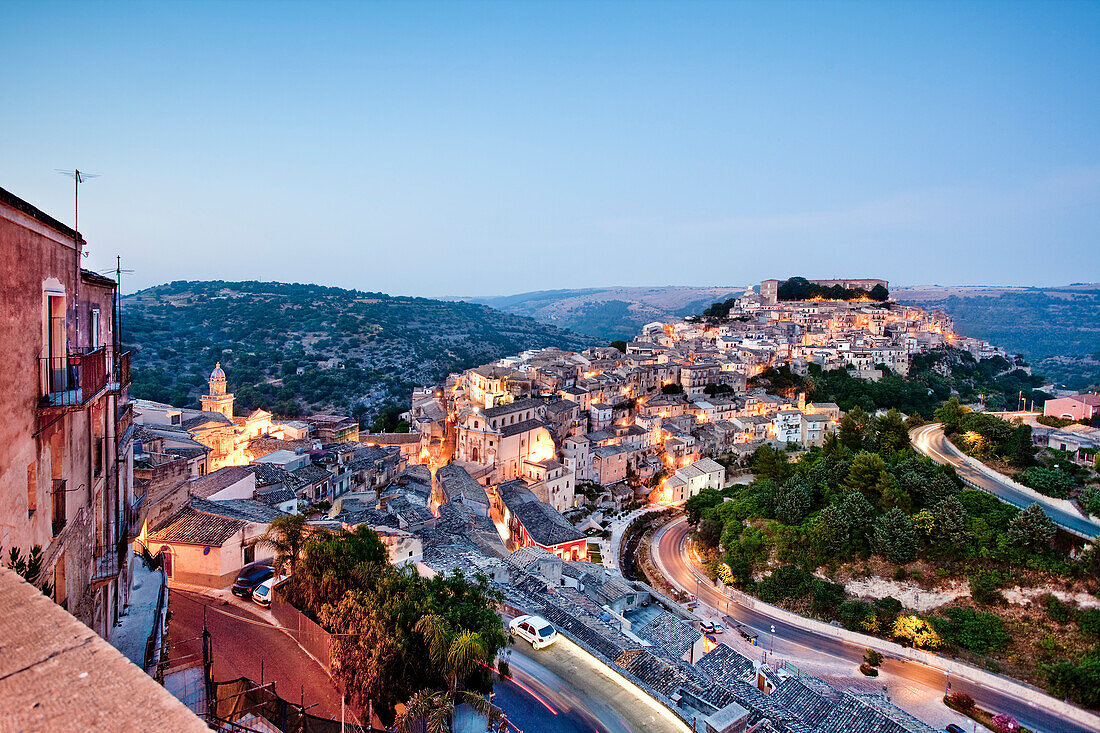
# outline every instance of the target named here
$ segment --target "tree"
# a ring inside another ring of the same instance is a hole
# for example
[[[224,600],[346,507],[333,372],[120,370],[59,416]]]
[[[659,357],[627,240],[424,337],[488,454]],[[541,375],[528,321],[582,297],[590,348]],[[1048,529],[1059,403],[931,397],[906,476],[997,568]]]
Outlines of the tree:
[[[1075,487],[1075,481],[1071,476],[1061,469],[1036,466],[1023,471],[1016,477],[1020,482],[1034,489],[1047,496],[1058,498],[1066,498]]]
[[[968,608],[955,607],[947,609],[942,616],[937,616],[931,620],[934,627],[944,641],[978,654],[983,654],[1004,649],[1012,640],[999,616],[989,613],[978,612]]]
[[[866,534],[875,516],[874,508],[860,492],[848,492],[836,500],[821,512],[821,529],[823,541],[826,549],[833,554],[850,553],[853,549],[858,551],[864,547]]]
[[[971,597],[979,605],[998,605],[1004,603],[1004,598],[1000,591],[1001,581],[1000,574],[992,571],[980,571],[969,578],[969,585]]]
[[[863,449],[867,428],[870,421],[870,417],[867,412],[858,406],[855,406],[842,417],[838,431],[838,437],[842,446],[854,452],[858,452]]]
[[[872,543],[876,552],[891,561],[900,564],[911,562],[916,557],[918,546],[918,539],[912,524],[906,515],[900,509],[894,508],[883,515],[876,524],[873,534]]]
[[[764,443],[754,452],[752,460],[752,471],[755,477],[769,479],[779,482],[784,481],[790,474],[793,469],[785,453],[777,450]]]
[[[955,496],[938,502],[931,510],[934,518],[933,527],[933,536],[937,543],[944,543],[953,547],[959,547],[967,541],[969,534],[967,527],[968,515],[961,502]]]
[[[272,521],[263,535],[253,540],[252,545],[272,549],[275,554],[276,571],[280,572],[285,564],[290,574],[294,575],[302,551],[314,530],[308,525],[304,516],[299,514],[278,516]]]
[[[718,547],[720,542],[722,533],[724,528],[722,523],[712,516],[705,516],[699,523],[696,532],[696,538],[705,549],[714,549]]]
[[[945,432],[948,436],[957,432],[964,416],[972,411],[968,408],[962,406],[957,397],[951,397],[944,405],[934,411],[934,419],[943,424]]]
[[[900,414],[897,409],[890,409],[886,414],[874,421],[877,446],[878,451],[883,454],[899,451],[909,446],[910,442],[908,430]]]
[[[929,509],[924,509],[919,512],[911,516],[910,519],[915,529],[919,535],[926,539],[931,537],[935,527],[935,516]]]
[[[1028,552],[1043,552],[1048,549],[1056,534],[1056,526],[1038,504],[1033,504],[1015,517],[1009,524],[1006,535],[1011,544]]]
[[[507,722],[501,709],[491,704],[481,695],[467,691],[462,691],[453,696],[445,692],[426,689],[417,693],[404,704],[404,710],[395,718],[394,729],[397,733],[451,733],[454,729],[454,712],[457,705],[467,704],[479,714],[487,717],[490,730],[496,730],[502,733],[507,730]]]
[[[877,668],[884,662],[884,656],[876,650],[869,648],[865,650],[864,658],[864,663],[873,668]]]
[[[621,352],[625,354],[627,349],[626,341],[622,340],[614,340],[609,343],[610,347],[615,348]]]
[[[892,627],[892,636],[902,644],[917,648],[934,649],[940,646],[941,640],[934,628],[926,620],[914,615],[896,617]]]
[[[683,394],[684,392],[682,385],[674,383],[666,384],[661,387],[661,392],[664,394]]]
[[[801,478],[793,477],[781,485],[777,493],[775,514],[777,519],[781,522],[788,525],[798,525],[808,515],[813,503],[813,491]]]
[[[852,461],[848,475],[845,480],[845,486],[851,490],[859,491],[870,498],[878,498],[878,493],[877,489],[882,475],[886,468],[886,464],[879,455],[867,452],[860,452]]]
[[[889,293],[886,287],[881,284],[876,284],[869,293],[869,297],[873,300],[881,302],[887,301],[889,297]]]

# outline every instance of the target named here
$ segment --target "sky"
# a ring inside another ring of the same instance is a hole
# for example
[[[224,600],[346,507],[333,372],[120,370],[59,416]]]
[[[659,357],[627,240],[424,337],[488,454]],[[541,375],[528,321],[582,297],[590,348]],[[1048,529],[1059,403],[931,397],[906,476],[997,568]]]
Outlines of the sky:
[[[0,32],[0,186],[71,224],[73,185],[54,170],[74,167],[100,175],[81,186],[80,228],[90,245],[89,268],[108,269],[122,256],[125,291],[180,279],[279,280],[424,296],[483,295],[614,285],[739,285],[771,277],[883,277],[896,284],[1059,284],[1100,280],[1100,3],[924,2],[919,3],[347,2],[105,3],[6,0]]]

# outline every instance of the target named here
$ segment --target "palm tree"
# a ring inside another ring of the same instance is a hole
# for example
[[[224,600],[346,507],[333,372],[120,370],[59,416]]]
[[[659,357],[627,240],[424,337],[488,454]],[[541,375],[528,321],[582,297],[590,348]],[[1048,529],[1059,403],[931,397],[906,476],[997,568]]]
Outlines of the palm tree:
[[[485,662],[486,652],[485,645],[479,633],[467,630],[456,633],[447,620],[437,614],[430,614],[421,618],[416,625],[416,630],[424,636],[428,644],[429,652],[432,661],[448,680],[452,695],[457,691],[459,681],[465,679],[477,664]]]
[[[287,564],[290,574],[294,575],[297,563],[303,548],[315,530],[306,523],[306,518],[299,514],[291,514],[278,517],[272,521],[263,535],[253,540],[252,545],[270,548],[275,552],[276,571],[281,570],[283,566]]]
[[[394,729],[397,733],[452,733],[456,705],[468,704],[480,715],[486,716],[489,729],[503,732],[507,730],[507,720],[502,711],[480,695],[467,691],[463,691],[454,696],[443,691],[421,690],[405,703],[404,710],[395,718]]]

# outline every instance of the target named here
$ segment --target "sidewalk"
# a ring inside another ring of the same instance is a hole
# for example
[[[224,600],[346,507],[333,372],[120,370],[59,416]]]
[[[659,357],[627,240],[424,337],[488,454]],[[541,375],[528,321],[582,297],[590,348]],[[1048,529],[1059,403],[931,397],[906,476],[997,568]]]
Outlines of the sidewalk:
[[[164,577],[160,570],[151,570],[144,562],[141,556],[135,555],[130,559],[133,572],[129,603],[120,615],[118,624],[109,630],[108,641],[134,664],[144,669],[145,663],[146,644],[157,622],[157,604],[164,581]]]

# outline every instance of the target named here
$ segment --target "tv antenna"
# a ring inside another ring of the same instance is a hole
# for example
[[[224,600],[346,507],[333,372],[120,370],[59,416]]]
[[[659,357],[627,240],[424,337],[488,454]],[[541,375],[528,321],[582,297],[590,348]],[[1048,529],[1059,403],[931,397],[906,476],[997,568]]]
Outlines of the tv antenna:
[[[70,170],[66,169],[55,169],[58,173],[74,179],[74,231],[79,232],[78,223],[79,199],[79,185],[84,182],[93,178],[100,177],[99,174],[94,174],[82,172],[77,169]]]
[[[75,252],[74,295],[72,304],[74,315],[74,323],[79,335],[79,310],[77,306],[77,300],[80,277],[80,262],[81,254],[87,257],[89,253],[81,251],[80,242],[81,237],[78,230],[79,188],[80,184],[91,178],[99,177],[98,174],[91,174],[82,172],[77,169],[70,170],[64,169],[55,169],[55,171],[74,179],[74,248]]]

